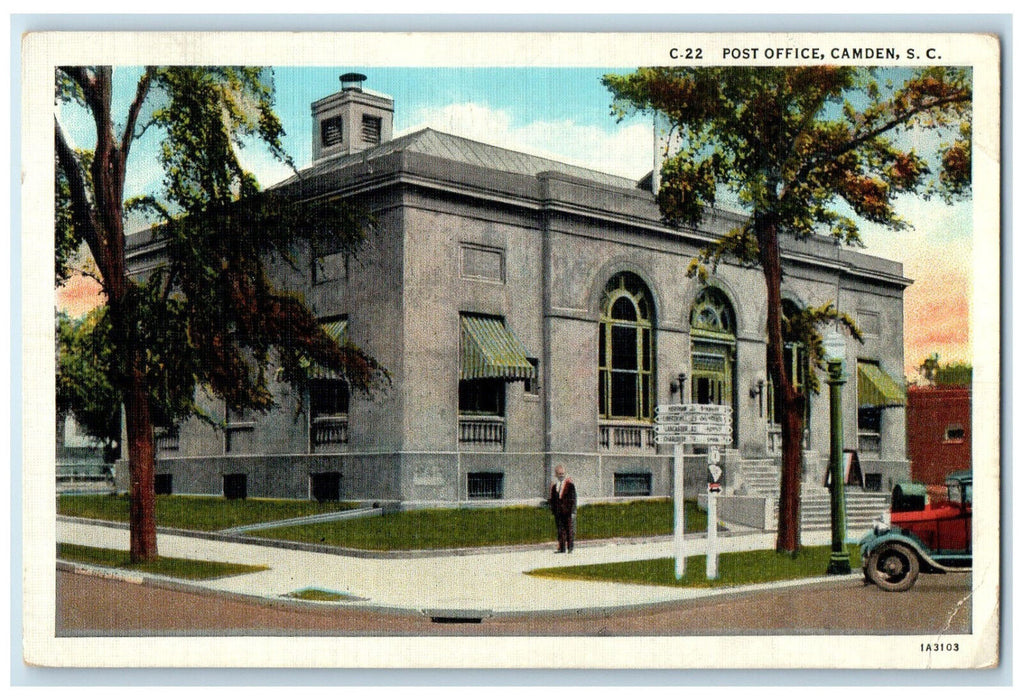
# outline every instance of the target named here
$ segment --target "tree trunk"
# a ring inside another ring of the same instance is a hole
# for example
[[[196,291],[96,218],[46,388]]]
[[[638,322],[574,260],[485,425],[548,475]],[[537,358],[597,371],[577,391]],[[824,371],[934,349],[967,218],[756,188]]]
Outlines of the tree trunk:
[[[780,249],[776,222],[767,214],[754,214],[754,227],[758,242],[767,291],[767,368],[776,391],[781,398],[782,460],[778,528],[776,550],[794,555],[800,546],[799,515],[802,464],[803,399],[794,389],[789,370],[784,363],[784,342],[781,319],[781,272]]]
[[[152,561],[158,557],[155,514],[155,491],[154,442],[148,392],[139,352],[134,348],[129,350],[130,361],[129,372],[129,385],[125,393],[126,430],[128,440],[130,491],[130,558],[132,562]]]

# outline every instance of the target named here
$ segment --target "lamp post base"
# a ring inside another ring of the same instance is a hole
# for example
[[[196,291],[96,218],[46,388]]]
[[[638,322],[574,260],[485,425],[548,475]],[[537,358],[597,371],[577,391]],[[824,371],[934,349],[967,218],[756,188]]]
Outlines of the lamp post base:
[[[836,552],[832,551],[827,570],[827,575],[839,575],[852,574],[849,554],[845,552]]]

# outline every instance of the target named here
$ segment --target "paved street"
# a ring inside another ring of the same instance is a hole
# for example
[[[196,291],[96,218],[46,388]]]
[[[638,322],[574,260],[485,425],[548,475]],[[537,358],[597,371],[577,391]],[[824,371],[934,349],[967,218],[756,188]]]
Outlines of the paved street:
[[[960,606],[970,592],[969,574],[923,577],[914,589],[904,594],[892,594],[852,581],[691,600],[641,608],[532,615],[504,615],[485,619],[479,624],[437,624],[421,613],[393,613],[332,605],[298,605],[280,602],[243,600],[220,594],[190,592],[58,571],[57,636],[98,635],[165,634],[356,635],[658,635],[738,634],[763,632],[801,634],[861,634],[964,633],[970,630],[969,604]]]

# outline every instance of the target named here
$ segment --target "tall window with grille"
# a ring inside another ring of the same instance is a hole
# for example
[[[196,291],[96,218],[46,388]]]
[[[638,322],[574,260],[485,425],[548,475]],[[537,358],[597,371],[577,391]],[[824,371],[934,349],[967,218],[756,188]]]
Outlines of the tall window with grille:
[[[734,309],[724,292],[715,287],[707,286],[700,290],[693,303],[690,314],[691,360],[691,402],[701,404],[727,405],[733,407],[733,440],[737,440],[738,432],[736,423],[737,419],[735,381],[736,337],[736,318]]]
[[[605,287],[601,307],[598,347],[598,394],[599,414],[602,419],[647,421],[651,420],[654,391],[654,310],[649,289],[637,275],[624,271],[612,278]]]

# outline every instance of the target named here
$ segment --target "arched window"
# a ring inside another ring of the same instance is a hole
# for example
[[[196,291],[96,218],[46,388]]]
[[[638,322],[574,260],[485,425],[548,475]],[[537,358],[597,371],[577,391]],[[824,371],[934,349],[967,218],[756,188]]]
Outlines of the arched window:
[[[622,272],[612,278],[605,287],[602,299],[598,357],[599,373],[599,410],[600,418],[650,420],[652,415],[654,366],[653,353],[654,310],[649,290],[638,276],[629,272]]]
[[[733,440],[738,436],[734,423],[737,419],[734,376],[735,372],[736,319],[733,307],[722,291],[713,287],[705,287],[697,295],[692,305],[690,315],[691,355],[691,399],[692,403],[724,405],[733,406]]]

